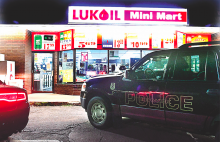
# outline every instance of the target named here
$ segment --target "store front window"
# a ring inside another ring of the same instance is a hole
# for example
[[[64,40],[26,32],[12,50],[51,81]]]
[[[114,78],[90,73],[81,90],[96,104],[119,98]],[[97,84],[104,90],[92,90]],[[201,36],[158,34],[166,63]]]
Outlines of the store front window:
[[[68,50],[70,51],[65,51],[59,52],[59,76],[58,83],[66,83],[73,82],[73,50]]]
[[[122,65],[126,66],[126,68],[130,68],[131,67],[139,60],[141,56],[140,53],[142,51],[138,50],[109,50],[109,73],[112,74],[110,73],[115,73],[120,72],[119,67]]]
[[[146,50],[142,50],[142,58],[146,55],[154,51]]]
[[[53,90],[53,53],[33,53],[34,58],[33,71],[33,92],[52,92]]]
[[[92,77],[92,76],[96,76],[100,75],[109,74],[119,73],[120,71],[119,69],[121,65],[127,66],[125,67],[127,68],[131,68],[140,58],[144,56],[153,51],[145,50],[147,51],[137,50],[74,50],[67,50],[69,51],[65,51],[59,52],[59,74],[58,83],[66,84],[67,83],[77,83],[83,82]],[[75,67],[74,69],[74,65],[75,63]],[[74,82],[74,78],[76,79]],[[75,56],[73,55],[76,54]],[[74,76],[75,73],[75,78]]]
[[[94,76],[106,74],[108,73],[108,57],[107,50],[76,50],[76,82],[83,82],[88,79],[92,76]]]

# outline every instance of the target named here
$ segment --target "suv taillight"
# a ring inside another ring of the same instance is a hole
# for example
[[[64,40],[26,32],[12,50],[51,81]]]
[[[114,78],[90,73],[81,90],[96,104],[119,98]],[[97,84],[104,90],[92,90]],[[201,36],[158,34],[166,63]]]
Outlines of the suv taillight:
[[[3,93],[5,94],[0,94],[0,100],[9,101],[15,101],[26,100],[26,94],[24,93]]]
[[[85,81],[82,85],[81,91],[85,91],[86,89],[86,85]]]

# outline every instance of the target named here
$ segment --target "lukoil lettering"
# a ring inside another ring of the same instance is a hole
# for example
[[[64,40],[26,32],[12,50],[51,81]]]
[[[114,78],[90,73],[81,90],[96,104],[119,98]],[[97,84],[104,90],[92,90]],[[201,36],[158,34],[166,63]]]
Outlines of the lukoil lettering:
[[[88,20],[86,19],[93,20],[120,20],[122,19],[118,17],[118,11],[116,10],[110,10],[109,12],[104,9],[102,11],[98,10],[79,10],[78,14],[77,16],[77,11],[75,10],[73,10],[73,19],[76,20],[80,19],[83,20]]]

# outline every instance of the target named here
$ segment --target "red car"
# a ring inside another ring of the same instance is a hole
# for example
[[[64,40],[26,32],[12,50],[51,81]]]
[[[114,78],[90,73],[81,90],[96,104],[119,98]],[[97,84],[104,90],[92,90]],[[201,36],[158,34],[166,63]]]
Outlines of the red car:
[[[0,140],[6,139],[11,135],[14,133],[16,133],[22,131],[26,126],[28,122],[29,116],[30,106],[28,100],[27,92],[25,89],[12,86],[8,86],[1,83],[0,86]]]

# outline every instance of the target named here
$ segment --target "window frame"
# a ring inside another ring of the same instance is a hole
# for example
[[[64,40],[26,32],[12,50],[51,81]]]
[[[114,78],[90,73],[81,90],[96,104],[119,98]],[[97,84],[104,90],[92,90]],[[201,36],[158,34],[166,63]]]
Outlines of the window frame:
[[[74,49],[75,55],[74,53],[75,63],[74,61],[75,67],[74,65],[75,69],[73,73],[74,73],[74,78],[75,76],[74,80],[74,84],[81,84],[84,82],[77,82],[76,79],[76,58],[77,50],[79,51],[80,50],[85,50],[86,53],[89,49],[90,50],[93,51],[91,50],[98,51],[107,51],[107,61],[108,59],[107,63],[108,67],[107,68],[107,74],[109,74],[109,49],[99,49],[85,48],[78,48],[80,49]]]
[[[146,60],[151,58],[152,57],[160,55],[165,54],[169,55],[169,60],[168,58],[166,69],[164,71],[162,79],[155,79],[157,78],[153,79],[134,79],[137,80],[149,80],[147,81],[155,80],[162,81],[166,80],[167,76],[169,72],[168,73],[168,68],[170,65],[170,59],[172,56],[173,50],[168,50],[170,51],[155,51],[150,53],[146,55],[142,58],[140,58],[142,59],[131,67],[131,68],[134,72],[135,75],[135,70],[137,69],[142,65],[143,65],[144,62],[146,62]]]
[[[195,82],[202,81],[206,81],[207,66],[207,59],[208,51],[210,50],[201,50],[195,49],[191,48],[193,49],[188,50],[190,49],[184,50],[178,50],[175,54],[175,62],[174,60],[172,68],[169,74],[170,78],[169,76],[169,80],[176,81],[197,81]],[[204,78],[203,80],[184,80],[174,79],[175,71],[177,69],[175,69],[178,57],[179,57],[178,55],[182,52],[189,52],[187,53],[193,52],[197,52],[195,51],[199,52],[200,52],[200,51],[205,53],[205,57],[204,61],[205,59],[204,69],[205,73]]]
[[[205,75],[206,81],[219,81],[220,80],[219,67],[218,68],[219,64],[218,56],[217,52],[216,52],[213,50],[209,50],[207,51],[206,64],[206,75],[205,73],[206,77]],[[209,52],[213,54],[215,61],[215,66],[217,78],[217,80],[207,80],[207,69],[208,69],[207,65],[209,56]]]
[[[75,65],[74,59],[75,61],[75,53],[74,52],[76,51],[72,50],[65,50],[63,51],[58,51],[57,54],[57,84],[62,84],[69,85],[67,84],[71,85],[69,84],[75,84],[74,80],[75,81],[74,79],[75,77],[74,71]],[[61,53],[65,51],[73,51],[73,82],[66,82],[68,83],[59,82],[59,70],[60,72],[59,67],[59,56],[60,54],[58,53]]]

